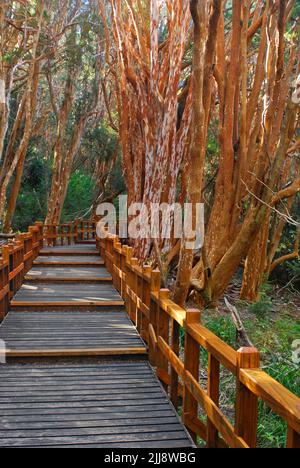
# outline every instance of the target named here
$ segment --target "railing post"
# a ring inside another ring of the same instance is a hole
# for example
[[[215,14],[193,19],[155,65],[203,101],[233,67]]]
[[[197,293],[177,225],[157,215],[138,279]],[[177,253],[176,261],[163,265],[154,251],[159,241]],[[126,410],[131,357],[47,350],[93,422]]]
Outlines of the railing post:
[[[158,306],[155,301],[151,297],[151,293],[158,293],[160,289],[161,285],[161,274],[159,270],[153,270],[151,274],[150,287],[150,299],[149,322],[149,328],[152,327],[154,332],[157,338],[157,330],[158,310]],[[152,341],[150,337],[151,334],[149,330],[149,358],[150,364],[155,368],[157,364],[157,349],[154,348]]]
[[[33,253],[33,237],[32,233],[28,231],[28,247],[28,251]],[[29,271],[32,267],[33,261],[33,256],[32,254],[28,261],[28,269]]]
[[[0,299],[0,322],[4,319],[8,311],[9,305],[9,278],[8,267],[6,264],[6,262],[3,257],[0,261],[0,291],[4,291]]]
[[[159,292],[158,318],[157,321],[157,338],[161,337],[168,345],[170,340],[170,328],[169,330],[170,319],[166,312],[162,309],[161,304],[162,301],[166,301],[170,299],[170,291],[167,289],[161,289]],[[160,372],[167,377],[169,376],[169,364],[168,360],[158,348],[157,357],[157,361],[156,363],[158,372]],[[164,382],[164,386],[167,391],[168,388],[168,384]]]
[[[130,315],[130,298],[128,295],[127,285],[130,280],[130,274],[128,266],[130,264],[132,256],[133,256],[133,250],[132,248],[127,246],[123,246],[122,250],[125,254],[123,268],[124,268],[123,273],[123,292],[124,296],[123,297],[126,305],[126,309],[128,313],[129,317]]]
[[[60,225],[59,227],[61,234],[61,244],[62,246],[65,245],[65,240],[67,245],[68,243],[68,236],[67,238],[68,230],[68,225]]]
[[[2,248],[2,253],[3,257],[8,263],[9,286],[9,300],[10,298],[10,301],[14,294],[14,288],[13,281],[10,280],[10,273],[13,271],[14,267],[14,261],[12,253],[12,249],[13,247],[11,243],[10,243]]]
[[[14,280],[14,293],[15,293],[19,290],[22,285],[24,277],[24,249],[24,245],[23,241],[18,239],[15,243],[15,247],[17,248],[16,257],[14,268],[17,268],[22,266],[23,263],[23,268],[17,275]]]
[[[44,243],[44,224],[41,222],[36,222],[35,225],[38,229],[39,230],[38,232],[39,250],[43,249]]]
[[[208,395],[215,404],[219,407],[219,401],[220,379],[220,364],[218,360],[210,353],[208,353]],[[207,448],[218,448],[218,439],[219,435],[217,430],[212,422],[208,418],[207,425]]]
[[[7,264],[7,266],[3,268],[2,278],[3,283],[3,287],[7,287],[7,292],[1,303],[2,304],[0,312],[0,320],[4,319],[9,309],[10,301],[10,283],[9,279],[10,265],[10,260],[9,256],[10,250],[8,246],[3,246],[2,249],[2,254],[3,264]]]
[[[48,246],[46,247],[50,246],[49,233],[49,227],[48,225],[44,225],[44,232],[43,236],[44,240],[44,245]]]
[[[189,334],[187,330],[187,325],[194,323],[199,323],[201,320],[201,312],[196,309],[188,309],[186,312],[186,316],[185,327],[186,331],[185,342],[185,351],[184,362],[185,370],[191,373],[191,374],[197,381],[199,380],[200,358],[200,349],[199,345]],[[193,419],[198,417],[198,402],[184,385],[183,394],[183,421],[188,427],[188,419],[194,420]],[[196,442],[197,438],[197,434],[190,430],[189,431],[192,437]]]
[[[111,250],[111,239],[110,234],[108,234],[106,239],[106,243],[105,250],[107,268],[110,273],[112,273],[111,268],[111,256],[110,258]]]
[[[288,426],[287,441],[286,447],[289,448],[300,448],[300,434],[293,429],[292,427]]]
[[[95,240],[96,238],[96,223],[94,219],[91,221],[92,231],[92,239]]]
[[[103,260],[104,258],[106,268],[109,269],[108,266],[108,262],[106,253],[108,252],[109,239],[108,238],[109,236],[108,229],[105,225],[105,227],[103,227],[103,232],[104,230],[105,234],[103,241]]]
[[[174,407],[178,410],[179,386],[179,380],[178,375],[173,366],[171,366],[170,381],[171,379],[170,386],[170,396]],[[172,342],[171,344],[173,352],[178,356],[180,352],[180,326],[176,320],[171,319],[171,338]]]
[[[113,248],[113,254],[112,252],[113,257],[112,274],[112,278],[114,287],[119,291],[119,287],[118,276],[116,272],[116,268],[118,268],[118,260],[117,256],[118,254],[117,249],[119,246],[119,240],[117,237],[114,239]]]
[[[74,220],[73,229],[73,240],[75,244],[77,243],[78,239],[78,219],[76,219]]]
[[[150,265],[143,265],[142,270],[142,277],[138,279],[138,293],[141,300],[143,304],[145,304],[149,311],[148,317],[141,311],[139,312],[138,323],[138,329],[143,339],[149,344],[149,333],[150,305],[151,285],[151,281],[152,269]]]
[[[235,431],[238,436],[244,439],[250,448],[256,448],[257,442],[258,405],[258,398],[245,386],[241,383],[239,374],[241,369],[255,369],[260,367],[260,355],[256,348],[242,348],[238,351],[237,374],[236,410],[235,425]]]
[[[114,255],[114,262],[117,269],[117,272],[115,272],[115,278],[114,276],[115,285],[116,289],[121,293],[121,282],[120,273],[121,269],[120,252],[122,250],[122,246],[118,238],[115,244]]]
[[[29,229],[29,231],[32,236],[32,249],[33,253],[32,262],[38,256],[39,250],[39,244],[37,247],[38,240],[38,236],[37,227],[35,226],[30,226]],[[32,267],[32,264],[31,265]]]
[[[80,238],[81,242],[83,242],[85,237],[85,224],[83,220],[80,223]]]
[[[136,258],[132,258],[130,262],[131,268],[129,277],[130,279],[129,286],[131,291],[129,299],[130,309],[130,318],[136,326],[137,322],[137,275],[135,269],[136,266],[138,266],[138,259]],[[131,296],[132,294],[136,296],[135,297],[134,300]]]
[[[57,246],[57,224],[54,224],[53,227],[53,246]]]
[[[105,243],[104,232],[104,228],[101,224],[101,226],[99,226],[99,230],[101,235],[100,234],[99,241],[99,253],[103,260],[105,260]]]
[[[128,246],[122,246],[120,256],[120,260],[121,280],[121,295],[124,300],[126,300],[126,271],[127,251]]]
[[[70,222],[68,223],[67,234],[67,241],[68,245],[71,245],[72,243],[72,223]]]

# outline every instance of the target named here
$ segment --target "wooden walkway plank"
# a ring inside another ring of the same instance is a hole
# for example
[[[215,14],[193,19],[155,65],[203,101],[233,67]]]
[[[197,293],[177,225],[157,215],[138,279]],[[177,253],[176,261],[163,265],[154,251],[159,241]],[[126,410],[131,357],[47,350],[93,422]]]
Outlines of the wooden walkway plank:
[[[30,283],[26,282],[17,293],[11,302],[12,308],[23,307],[34,307],[57,306],[61,307],[68,306],[84,306],[89,305],[102,306],[124,306],[123,300],[112,284],[82,284],[46,283]]]
[[[51,255],[62,256],[76,256],[80,255],[87,256],[92,256],[99,255],[96,245],[76,244],[77,245],[64,246],[46,247],[40,250],[40,256],[47,256]]]
[[[6,342],[6,352],[9,357],[40,356],[59,356],[130,355],[139,355],[146,354],[146,348],[126,314],[118,312],[104,313],[75,312],[62,314],[57,312],[41,314],[37,312],[10,312],[0,328],[0,338]]]
[[[89,282],[112,282],[112,277],[106,269],[102,267],[97,268],[93,267],[72,267],[68,266],[62,267],[42,267],[34,266],[27,274],[25,277],[25,281],[36,282],[78,282],[82,283]]]
[[[70,266],[71,267],[75,266],[80,267],[98,267],[104,265],[104,261],[101,257],[94,255],[87,256],[81,255],[76,254],[72,256],[68,255],[60,255],[62,256],[54,255],[50,255],[38,256],[34,262],[34,266],[48,266],[52,267],[55,266],[66,267]]]
[[[186,432],[147,362],[121,363],[109,365],[61,366],[0,366],[0,379],[2,387],[5,383],[8,389],[0,392],[0,447],[90,447],[94,446],[105,447],[116,446],[141,447],[145,444],[149,447],[175,447],[193,447],[193,443]],[[95,374],[102,378],[112,374],[119,379],[119,387],[114,386],[107,388],[106,381],[91,381]],[[41,375],[39,385],[27,388],[22,384],[22,379],[28,382],[28,377]],[[146,382],[135,378],[136,369],[144,376]],[[73,386],[65,387],[65,374],[70,378]],[[10,376],[16,376],[21,379],[14,382],[5,380]],[[49,383],[55,375],[55,387],[49,390]],[[85,380],[79,379],[85,374]]]

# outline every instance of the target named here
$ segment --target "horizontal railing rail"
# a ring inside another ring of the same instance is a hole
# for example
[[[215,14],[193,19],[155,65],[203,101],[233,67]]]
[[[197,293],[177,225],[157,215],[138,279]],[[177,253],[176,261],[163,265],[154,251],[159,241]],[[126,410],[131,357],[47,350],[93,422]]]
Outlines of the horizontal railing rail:
[[[44,239],[47,246],[67,245],[71,245],[74,243],[83,243],[87,241],[91,241],[96,240],[96,224],[94,221],[86,220],[76,220],[72,223],[60,224],[48,224],[44,226]]]
[[[198,437],[205,441],[207,447],[253,448],[257,446],[258,404],[260,399],[274,412],[286,421],[288,428],[286,446],[290,448],[300,448],[300,399],[260,369],[260,353],[254,348],[243,348],[236,351],[206,328],[201,322],[201,314],[199,310],[186,310],[180,307],[171,300],[170,290],[161,289],[161,276],[159,270],[154,270],[148,265],[140,266],[138,260],[133,257],[133,249],[127,246],[122,246],[119,239],[106,231],[106,237],[98,240],[101,254],[109,271],[112,275],[114,284],[124,299],[129,317],[133,321],[142,337],[148,345],[150,361],[176,409],[182,408],[182,420],[196,442]],[[233,375],[236,382],[235,409],[235,422],[231,422],[220,407],[221,365]],[[207,382],[205,389],[200,382],[200,354],[202,348],[208,355]],[[180,345],[181,329],[184,334],[184,347]],[[206,424],[200,416],[200,407],[206,416]]]

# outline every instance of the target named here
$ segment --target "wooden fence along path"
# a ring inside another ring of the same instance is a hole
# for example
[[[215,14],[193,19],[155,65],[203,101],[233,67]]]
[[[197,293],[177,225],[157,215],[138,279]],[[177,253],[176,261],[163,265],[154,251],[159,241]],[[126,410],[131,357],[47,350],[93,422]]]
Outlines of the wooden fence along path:
[[[257,446],[258,402],[262,400],[287,423],[287,448],[300,448],[300,400],[260,369],[260,358],[258,350],[245,348],[236,352],[202,325],[200,311],[182,309],[170,300],[170,292],[161,288],[160,273],[147,266],[141,267],[129,247],[121,245],[117,237],[109,235],[104,239],[96,239],[95,224],[89,221],[76,222],[58,226],[43,226],[40,222],[3,248],[0,268],[0,338],[6,347],[7,365],[0,365],[0,447],[137,447],[161,448],[191,447],[201,439],[210,447],[225,447],[244,448]],[[234,422],[228,419],[219,403],[223,367],[232,374],[236,382],[236,409]],[[200,349],[207,352],[207,369],[200,369]],[[203,375],[207,375],[207,383],[203,384]]]

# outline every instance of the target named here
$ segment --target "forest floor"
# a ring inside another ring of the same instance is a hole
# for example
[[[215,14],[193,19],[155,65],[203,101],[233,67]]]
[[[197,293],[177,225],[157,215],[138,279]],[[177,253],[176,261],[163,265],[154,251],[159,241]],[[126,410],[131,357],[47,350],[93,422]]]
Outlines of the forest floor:
[[[293,363],[292,354],[292,343],[300,338],[300,292],[295,289],[282,288],[268,285],[263,289],[260,301],[254,304],[249,304],[239,299],[239,284],[233,284],[227,291],[226,296],[233,305],[237,308],[249,337],[253,344],[260,351],[263,370],[273,377],[292,392],[300,397],[300,364]],[[260,447],[284,447],[286,439],[286,424],[260,401],[260,411],[258,433],[258,443]],[[202,321],[210,330],[235,349],[240,347],[237,341],[236,330],[230,314],[223,300],[217,309],[203,311]],[[223,411],[232,422],[234,421],[235,379],[229,372],[221,368],[221,392],[220,405]],[[207,369],[207,353],[203,350],[201,358],[203,369]],[[206,386],[207,376],[205,370],[201,374],[202,384]]]

